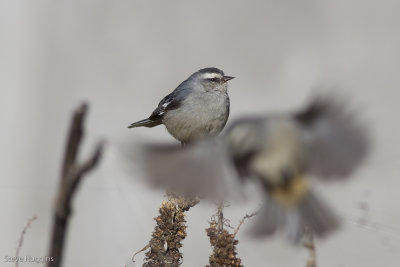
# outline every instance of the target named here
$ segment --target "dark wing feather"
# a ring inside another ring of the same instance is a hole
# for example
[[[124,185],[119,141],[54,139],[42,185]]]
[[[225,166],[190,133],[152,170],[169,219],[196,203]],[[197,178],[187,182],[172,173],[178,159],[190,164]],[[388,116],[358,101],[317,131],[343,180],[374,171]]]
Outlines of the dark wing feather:
[[[188,85],[188,81],[185,81],[179,85],[173,92],[169,94],[160,101],[157,108],[153,111],[149,118],[151,120],[158,120],[162,119],[162,118],[167,111],[179,108],[184,100],[191,91],[191,89]]]
[[[174,106],[178,106],[171,103],[173,103],[174,102],[173,93],[171,93],[161,100],[161,101],[158,106],[152,113],[149,118],[151,120],[155,120],[162,119],[163,116],[168,109],[171,104],[171,109]]]
[[[306,165],[311,173],[321,178],[344,178],[349,176],[359,165],[366,157],[369,151],[370,143],[369,133],[365,126],[360,122],[355,111],[350,110],[346,100],[331,96],[315,98],[308,107],[294,116],[302,129],[302,139],[306,156]]]

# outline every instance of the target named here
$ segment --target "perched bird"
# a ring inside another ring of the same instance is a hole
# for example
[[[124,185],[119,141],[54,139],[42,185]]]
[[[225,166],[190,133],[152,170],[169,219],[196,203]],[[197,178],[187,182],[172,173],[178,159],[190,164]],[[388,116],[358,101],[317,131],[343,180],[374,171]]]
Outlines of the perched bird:
[[[228,119],[230,102],[227,90],[228,87],[227,82],[235,77],[225,76],[223,71],[217,68],[204,68],[192,74],[189,78],[184,81],[171,93],[162,99],[158,106],[152,113],[149,118],[133,123],[127,128],[141,127],[139,126],[152,127],[164,124],[171,135],[183,144],[186,144],[192,141],[197,140],[209,135],[215,135],[221,132],[225,125]]]
[[[151,182],[158,186],[168,187],[178,192],[209,197],[215,200],[226,196],[240,194],[246,181],[252,181],[260,186],[264,201],[252,231],[258,236],[269,235],[279,230],[283,230],[293,242],[299,241],[305,229],[311,230],[316,236],[323,236],[338,227],[338,219],[312,189],[312,176],[323,179],[348,178],[366,157],[369,150],[369,134],[357,117],[356,112],[350,110],[346,103],[332,96],[317,97],[305,108],[295,113],[287,114],[273,114],[268,116],[246,117],[237,120],[220,136],[202,140],[189,145],[182,149],[171,145],[149,145],[144,147],[142,154],[145,173]]]

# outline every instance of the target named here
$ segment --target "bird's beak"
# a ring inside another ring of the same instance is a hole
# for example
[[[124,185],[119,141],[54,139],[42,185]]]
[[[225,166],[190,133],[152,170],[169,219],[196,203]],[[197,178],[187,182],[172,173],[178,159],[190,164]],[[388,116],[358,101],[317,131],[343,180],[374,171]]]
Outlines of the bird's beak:
[[[228,76],[223,76],[224,83],[225,82],[226,82],[230,80],[235,78],[236,77]]]

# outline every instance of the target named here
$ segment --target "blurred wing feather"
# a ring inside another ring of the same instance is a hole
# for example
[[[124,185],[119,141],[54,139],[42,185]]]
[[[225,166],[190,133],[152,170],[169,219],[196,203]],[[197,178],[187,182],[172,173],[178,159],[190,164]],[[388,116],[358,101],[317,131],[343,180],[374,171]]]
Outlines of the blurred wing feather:
[[[358,120],[356,112],[349,110],[346,101],[331,97],[326,97],[317,98],[304,110],[295,116],[302,129],[302,139],[306,156],[306,166],[311,173],[321,178],[344,178],[349,176],[367,156],[370,147],[368,130]]]
[[[156,187],[162,187],[177,193],[199,196],[207,196],[217,200],[231,194],[236,194],[242,187],[237,175],[228,157],[225,147],[221,141],[214,139],[208,139],[183,147],[172,145],[148,145],[143,147],[142,151],[142,155],[144,162],[144,173],[152,184]]]

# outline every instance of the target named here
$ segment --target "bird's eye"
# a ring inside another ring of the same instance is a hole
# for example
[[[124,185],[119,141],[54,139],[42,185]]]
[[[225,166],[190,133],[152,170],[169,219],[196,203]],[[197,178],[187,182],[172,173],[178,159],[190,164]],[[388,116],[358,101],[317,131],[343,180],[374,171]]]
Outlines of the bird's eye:
[[[217,80],[217,78],[210,78],[209,80],[213,82],[216,82]]]

